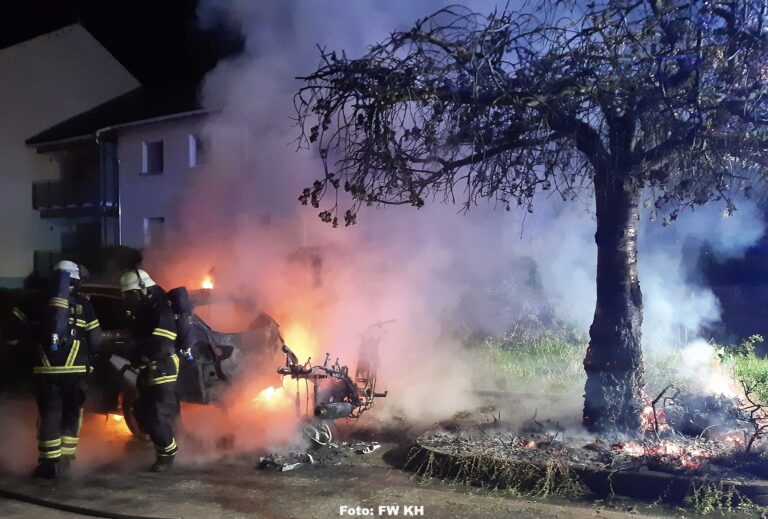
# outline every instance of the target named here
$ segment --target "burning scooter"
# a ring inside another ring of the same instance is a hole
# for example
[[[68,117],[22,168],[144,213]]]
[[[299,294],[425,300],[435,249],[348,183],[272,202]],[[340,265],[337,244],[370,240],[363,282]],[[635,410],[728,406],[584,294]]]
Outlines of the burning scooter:
[[[297,387],[295,403],[297,416],[301,416],[301,401],[298,382],[302,379],[312,384],[312,415],[307,404],[305,414],[309,419],[304,429],[305,434],[317,444],[326,445],[331,442],[333,437],[327,422],[343,418],[357,419],[366,411],[373,407],[375,398],[387,396],[387,391],[380,393],[376,392],[376,378],[379,360],[378,351],[379,338],[365,339],[360,343],[358,363],[354,376],[350,375],[348,367],[339,364],[339,359],[329,366],[330,354],[326,352],[326,357],[323,365],[313,365],[310,357],[304,364],[300,364],[298,357],[285,343],[281,348],[286,357],[286,363],[277,370],[278,374],[297,380]],[[380,327],[388,323],[375,323]],[[307,398],[309,398],[309,390],[307,386]]]

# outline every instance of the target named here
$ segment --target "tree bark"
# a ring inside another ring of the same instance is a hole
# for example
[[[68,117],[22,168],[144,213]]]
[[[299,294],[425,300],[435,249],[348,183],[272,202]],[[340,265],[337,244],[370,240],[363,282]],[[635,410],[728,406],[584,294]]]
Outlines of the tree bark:
[[[590,328],[590,341],[584,362],[587,379],[585,386],[584,423],[591,432],[601,432],[613,430],[633,433],[639,430],[643,406],[644,370],[641,346],[642,300],[637,269],[637,228],[639,216],[640,188],[625,176],[601,173],[595,176],[595,186],[597,229],[595,236],[598,254],[597,263],[597,302],[593,322]]]

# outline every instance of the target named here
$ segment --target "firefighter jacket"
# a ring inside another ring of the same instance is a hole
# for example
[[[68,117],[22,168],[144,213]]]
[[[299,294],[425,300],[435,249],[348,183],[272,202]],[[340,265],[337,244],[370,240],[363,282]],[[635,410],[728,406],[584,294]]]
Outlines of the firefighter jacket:
[[[146,385],[154,385],[175,382],[178,374],[179,360],[176,351],[177,328],[174,314],[166,294],[160,289],[152,290],[156,287],[150,287],[149,300],[141,304],[135,314],[133,324],[133,335],[135,339],[136,349],[133,360],[133,364],[141,368],[139,383]]]
[[[40,358],[33,368],[33,373],[39,375],[84,374],[90,371],[92,356],[100,351],[102,340],[101,328],[90,301],[84,296],[74,293],[66,297],[54,296],[48,300],[49,307],[61,308],[66,310],[67,317],[64,336],[60,336],[58,345],[52,349],[50,340],[53,330],[40,330],[36,341]]]

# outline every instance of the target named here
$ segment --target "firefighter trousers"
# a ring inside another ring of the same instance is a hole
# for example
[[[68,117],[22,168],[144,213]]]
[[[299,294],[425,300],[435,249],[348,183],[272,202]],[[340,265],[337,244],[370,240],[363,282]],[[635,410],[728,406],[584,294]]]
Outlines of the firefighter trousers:
[[[179,414],[179,401],[177,393],[177,383],[173,381],[154,385],[138,384],[139,395],[135,408],[135,415],[142,432],[149,435],[154,444],[157,457],[174,457],[178,449],[176,443],[173,430],[175,422]]]
[[[80,374],[41,374],[34,377],[34,390],[38,406],[39,415],[38,430],[38,450],[40,462],[56,462],[63,456],[74,457],[77,448],[79,434],[82,423],[82,406],[85,401],[85,376]]]

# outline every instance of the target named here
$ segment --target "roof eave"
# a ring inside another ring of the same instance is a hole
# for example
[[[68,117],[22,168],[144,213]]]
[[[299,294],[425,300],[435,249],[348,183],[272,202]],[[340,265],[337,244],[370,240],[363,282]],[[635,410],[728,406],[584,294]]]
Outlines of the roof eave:
[[[217,110],[196,109],[194,110],[176,113],[107,126],[97,130],[92,134],[88,134],[52,141],[36,141],[34,137],[26,140],[25,143],[27,146],[34,147],[38,153],[44,153],[59,150],[73,144],[90,140],[98,142],[103,134],[126,128],[143,125],[159,123],[182,118],[207,115]]]
[[[123,123],[112,125],[96,130],[95,137],[97,140],[101,134],[125,128],[149,124],[159,123],[182,118],[197,116],[208,115],[211,111],[204,109],[196,109],[194,110],[176,113]]]
[[[57,150],[68,147],[69,145],[81,142],[86,142],[94,139],[94,135],[90,134],[83,135],[52,141],[43,141],[35,142],[33,137],[25,141],[26,146],[34,147],[38,153],[43,153]]]

